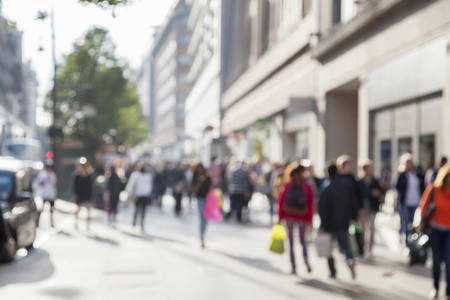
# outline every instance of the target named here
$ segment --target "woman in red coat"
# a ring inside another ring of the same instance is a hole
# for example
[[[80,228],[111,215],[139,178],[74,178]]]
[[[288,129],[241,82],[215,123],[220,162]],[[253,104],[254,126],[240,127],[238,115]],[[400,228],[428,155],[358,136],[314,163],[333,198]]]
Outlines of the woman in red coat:
[[[313,217],[314,207],[313,199],[314,199],[313,189],[309,183],[305,181],[304,175],[305,167],[298,163],[293,163],[290,175],[291,181],[286,183],[280,190],[279,207],[279,223],[284,220],[286,224],[289,239],[290,253],[290,257],[292,268],[292,274],[296,274],[296,267],[294,251],[294,231],[297,226],[300,238],[300,242],[303,250],[303,256],[308,273],[311,272],[311,268],[309,264],[306,237],[308,227],[311,226]]]

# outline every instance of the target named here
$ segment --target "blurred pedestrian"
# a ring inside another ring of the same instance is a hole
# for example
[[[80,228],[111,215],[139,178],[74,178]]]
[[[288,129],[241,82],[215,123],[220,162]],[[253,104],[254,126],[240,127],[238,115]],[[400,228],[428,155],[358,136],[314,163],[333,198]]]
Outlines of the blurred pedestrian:
[[[327,170],[329,178],[329,185],[321,192],[319,203],[319,214],[321,218],[320,232],[326,232],[331,234],[333,240],[338,242],[341,252],[345,254],[347,264],[350,270],[352,278],[356,278],[355,263],[353,250],[348,231],[351,219],[356,219],[357,213],[355,209],[354,197],[351,196],[352,190],[341,176],[338,175],[338,171],[336,165],[330,165]],[[336,278],[337,273],[333,256],[328,257],[328,262],[330,273],[330,278]]]
[[[221,189],[222,183],[222,169],[220,164],[216,156],[212,156],[211,159],[211,163],[209,167],[209,172],[212,182],[213,187]]]
[[[303,251],[303,257],[308,273],[311,272],[311,267],[309,263],[307,247],[307,240],[306,236],[308,227],[312,225],[313,214],[314,210],[314,194],[312,186],[306,181],[304,176],[305,168],[303,165],[299,164],[292,167],[291,175],[291,182],[286,183],[282,188],[279,200],[279,223],[285,220],[289,239],[290,253],[290,257],[292,269],[292,274],[296,274],[296,265],[294,251],[294,231],[298,229],[301,244]]]
[[[38,194],[42,199],[44,203],[49,203],[50,207],[50,223],[51,227],[54,227],[54,217],[53,213],[54,211],[54,207],[57,191],[57,178],[56,174],[53,170],[54,165],[53,160],[47,160],[45,164],[45,168],[37,174]]]
[[[131,175],[127,184],[126,189],[129,193],[133,193],[136,197],[135,209],[132,226],[136,226],[137,220],[139,213],[141,216],[141,221],[140,223],[142,231],[144,231],[144,223],[145,217],[146,207],[150,202],[150,196],[152,191],[152,187],[153,179],[151,174],[147,171],[146,167],[142,164],[138,164],[137,168]]]
[[[276,164],[272,164],[268,169],[263,171],[259,176],[257,184],[257,191],[263,195],[267,199],[269,206],[270,219],[270,223],[273,224],[273,222],[275,211],[275,203],[276,201],[274,197],[273,193],[275,178],[274,178],[276,171]]]
[[[433,183],[435,179],[440,168],[444,166],[448,161],[447,157],[443,156],[440,161],[439,166],[430,168],[427,171],[425,175],[425,186],[427,186],[432,183]]]
[[[450,299],[450,164],[446,162],[440,169],[433,184],[428,186],[421,199],[419,206],[421,214],[424,218],[428,214],[429,218],[428,222],[430,233],[430,241],[433,257],[432,273],[434,282],[434,290],[431,296],[436,299],[439,297],[439,291],[442,263],[445,262],[446,278],[446,299]],[[427,226],[422,222],[419,229],[424,230]]]
[[[119,194],[123,191],[124,187],[124,181],[118,176],[117,170],[115,166],[110,166],[109,171],[107,175],[107,184],[105,194],[105,198],[108,202],[109,206],[108,217],[108,225],[115,226],[116,218],[118,212]]]
[[[200,236],[201,244],[202,248],[205,248],[204,238],[207,225],[207,221],[204,215],[204,208],[206,204],[206,200],[208,193],[212,186],[212,181],[202,164],[198,164],[195,168],[193,173],[192,186],[192,195],[197,198],[197,203],[200,220]]]
[[[363,239],[366,243],[366,249],[369,255],[372,253],[375,231],[375,222],[376,214],[379,213],[383,191],[378,179],[375,178],[373,172],[373,162],[370,160],[366,160],[360,164],[364,174],[362,179],[358,182],[363,205],[362,212],[359,219],[360,225],[363,231]]]
[[[175,200],[175,213],[178,218],[181,214],[182,202],[183,191],[186,185],[186,179],[184,171],[182,167],[181,163],[177,163],[175,168],[173,169],[172,174],[172,194]]]
[[[237,218],[238,222],[242,222],[242,210],[244,206],[246,201],[250,196],[250,185],[249,172],[245,166],[243,161],[238,161],[231,170],[230,175],[229,181],[230,205],[231,207],[225,218],[227,220],[231,217],[233,213],[236,213]]]
[[[161,210],[162,208],[163,198],[167,188],[168,182],[168,178],[166,164],[163,164],[156,167],[156,170],[153,183],[153,193],[156,203]]]
[[[185,188],[188,199],[189,210],[192,211],[192,200],[193,196],[192,193],[193,175],[195,167],[196,166],[190,165],[192,164],[187,163],[184,168],[184,170],[186,182]]]
[[[411,153],[406,153],[400,157],[399,174],[396,185],[396,189],[398,193],[398,198],[397,205],[399,208],[401,219],[401,227],[406,236],[405,235],[406,246],[409,248],[408,236],[412,234],[413,232],[412,224],[416,208],[417,208],[425,188],[423,175],[420,171],[414,168],[413,157]]]
[[[78,215],[80,211],[82,206],[85,206],[87,210],[87,229],[89,230],[90,227],[91,213],[90,211],[93,200],[93,180],[91,175],[92,171],[85,157],[81,157],[78,161],[76,166],[76,170],[72,185],[73,191],[72,199],[77,205],[77,209],[75,212],[75,228],[78,229]]]

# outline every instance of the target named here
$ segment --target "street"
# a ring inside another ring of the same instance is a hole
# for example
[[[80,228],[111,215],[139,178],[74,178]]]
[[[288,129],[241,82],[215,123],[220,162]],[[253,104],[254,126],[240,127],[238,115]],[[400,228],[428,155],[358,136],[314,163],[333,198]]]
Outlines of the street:
[[[288,254],[280,255],[269,252],[270,232],[269,218],[265,202],[258,198],[252,203],[251,222],[247,224],[239,224],[234,221],[210,223],[207,228],[206,249],[201,249],[198,237],[197,209],[189,210],[185,198],[182,217],[176,218],[173,212],[173,202],[171,196],[166,196],[162,212],[154,206],[148,207],[145,232],[131,226],[132,205],[125,206],[122,202],[116,229],[107,226],[105,212],[94,209],[91,230],[87,230],[82,212],[78,230],[74,229],[72,212],[75,208],[73,204],[57,200],[55,218],[56,229],[49,227],[48,206],[42,215],[38,237],[33,250],[26,254],[26,250],[20,250],[14,262],[0,265],[0,299],[232,299],[425,299],[432,287],[428,268],[420,266],[409,267],[405,256],[393,245],[398,243],[398,237],[390,227],[395,219],[391,214],[381,214],[378,219],[379,230],[376,237],[376,247],[372,258],[360,258],[357,263],[357,280],[352,280],[343,256],[336,253],[338,280],[329,279],[326,259],[317,259],[313,242],[309,246],[313,272],[308,275],[300,256],[300,249],[296,249],[299,275],[291,276]]]

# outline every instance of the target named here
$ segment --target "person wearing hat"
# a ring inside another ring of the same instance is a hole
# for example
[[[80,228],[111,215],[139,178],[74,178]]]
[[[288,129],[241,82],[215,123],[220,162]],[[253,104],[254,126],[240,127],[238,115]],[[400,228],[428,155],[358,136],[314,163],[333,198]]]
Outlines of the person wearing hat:
[[[44,206],[47,201],[50,205],[50,225],[54,228],[54,219],[53,217],[54,205],[56,197],[57,185],[57,178],[56,174],[53,170],[53,165],[54,165],[52,160],[47,160],[45,164],[45,168],[39,172],[37,176],[38,190],[38,195],[44,200]]]

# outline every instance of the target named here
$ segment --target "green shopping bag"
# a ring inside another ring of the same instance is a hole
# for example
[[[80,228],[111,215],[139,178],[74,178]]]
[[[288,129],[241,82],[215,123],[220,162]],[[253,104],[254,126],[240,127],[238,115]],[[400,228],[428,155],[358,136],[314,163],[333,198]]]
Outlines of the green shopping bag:
[[[283,254],[284,252],[284,240],[286,237],[286,232],[283,226],[278,224],[273,226],[271,236],[271,240],[270,251],[275,252],[273,253]]]

